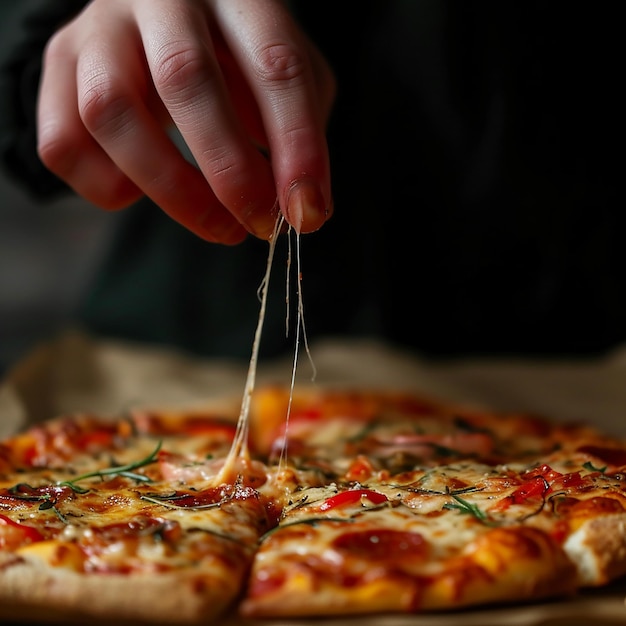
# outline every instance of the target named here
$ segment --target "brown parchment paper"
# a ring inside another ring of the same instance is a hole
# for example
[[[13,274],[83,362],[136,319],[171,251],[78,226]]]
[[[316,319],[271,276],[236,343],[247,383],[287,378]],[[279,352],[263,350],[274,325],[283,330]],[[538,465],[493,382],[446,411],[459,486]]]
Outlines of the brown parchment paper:
[[[579,420],[591,423],[618,437],[626,437],[626,347],[600,359],[543,361],[502,359],[429,361],[373,341],[350,341],[325,340],[310,346],[312,364],[301,346],[295,384],[342,387],[357,386],[416,390],[440,398],[503,410],[536,412],[556,419]],[[233,361],[201,360],[178,352],[128,343],[100,341],[72,329],[34,350],[0,382],[0,438],[33,423],[65,413],[86,411],[115,416],[130,408],[199,408],[221,402],[238,404],[246,382],[247,365]],[[393,615],[315,620],[244,621],[234,616],[219,622],[222,626],[321,626],[461,626],[594,626],[626,624],[626,580],[622,579],[605,588],[587,591],[571,599],[527,605],[432,615]],[[294,362],[290,359],[259,363],[257,385],[268,383],[290,384]],[[79,623],[71,615],[42,617],[26,620],[28,624]],[[24,624],[24,615],[0,606],[0,624]]]

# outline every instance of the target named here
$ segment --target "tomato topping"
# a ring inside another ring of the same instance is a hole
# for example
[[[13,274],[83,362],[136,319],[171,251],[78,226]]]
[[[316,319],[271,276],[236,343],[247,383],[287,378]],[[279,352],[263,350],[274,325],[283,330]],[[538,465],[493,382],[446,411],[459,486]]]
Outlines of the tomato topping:
[[[190,415],[174,419],[170,416],[164,416],[147,412],[137,412],[132,417],[138,431],[143,434],[148,434],[156,436],[173,435],[211,435],[217,440],[231,441],[234,437],[236,430],[236,423],[213,415]]]
[[[216,487],[210,487],[200,491],[178,492],[168,494],[161,496],[153,493],[151,497],[156,500],[162,500],[165,504],[169,503],[175,507],[190,508],[208,507],[212,505],[216,505],[227,503],[231,501],[246,501],[250,500],[255,501],[259,501],[259,492],[253,488],[243,485],[223,485]]]
[[[535,478],[539,477],[544,479],[549,485],[549,491],[554,492],[562,490],[573,489],[589,483],[578,471],[564,474],[553,469],[548,464],[544,464],[536,468],[525,473],[523,477],[525,480],[530,477]]]
[[[18,546],[27,543],[31,543],[41,541],[44,537],[36,528],[17,522],[0,513],[0,548],[10,545]]]
[[[300,408],[293,410],[290,414],[290,420],[317,420],[321,418],[323,414],[322,410],[318,407],[310,407],[306,408]]]
[[[546,494],[549,489],[549,485],[543,476],[536,476],[525,482],[516,489],[509,497],[513,504],[523,504],[526,500],[531,499],[541,498]]]
[[[116,432],[104,430],[95,430],[82,433],[73,439],[75,449],[82,451],[94,450],[111,447],[117,434]]]
[[[364,482],[373,475],[375,469],[370,459],[360,454],[351,464],[344,477],[345,481],[357,481]]]
[[[626,451],[621,449],[604,447],[591,445],[586,445],[578,448],[577,451],[587,454],[601,460],[604,463],[609,465],[621,467],[626,465]]]
[[[564,474],[553,469],[547,463],[522,474],[522,484],[492,508],[496,510],[504,510],[513,504],[520,505],[530,500],[542,500],[547,494],[562,491],[571,491],[588,484],[588,479],[581,476],[579,472],[575,472]]]
[[[547,464],[543,464],[535,468],[524,473],[523,477],[524,479],[538,477],[543,477],[546,481],[551,482],[559,477],[563,476],[563,474],[555,470]]]
[[[191,492],[176,494],[164,499],[165,502],[169,502],[178,507],[188,508],[205,507],[213,504],[217,505],[225,499],[225,495],[222,489],[218,487],[212,487],[196,492]]]
[[[92,453],[99,450],[115,447],[117,438],[121,436],[124,427],[113,424],[104,424],[89,416],[84,416],[76,419],[67,419],[53,424],[48,427],[44,425],[36,426],[15,440],[16,447],[19,451],[22,462],[31,467],[43,467],[60,464],[70,459],[75,452],[87,452]]]
[[[44,503],[48,503],[54,505],[70,499],[74,496],[71,487],[63,486],[50,485],[38,487],[32,487],[26,484],[19,484],[11,489],[4,489],[0,491],[0,502],[8,503],[9,506],[15,506],[19,504],[26,506],[35,506],[39,507]]]
[[[164,519],[142,516],[128,521],[109,524],[105,526],[92,526],[91,531],[92,536],[89,541],[96,542],[107,543],[159,533],[163,538],[172,539],[180,537],[180,526],[178,522]]]
[[[502,499],[493,506],[490,510],[497,511],[503,511],[507,509],[512,505],[521,505],[529,501],[542,500],[550,489],[550,486],[543,476],[539,475],[526,480],[507,496]]]
[[[552,482],[551,487],[551,491],[570,490],[580,487],[589,483],[587,479],[581,476],[579,472],[571,472],[573,473],[564,474]]]
[[[389,560],[395,563],[406,558],[412,560],[418,557],[424,557],[428,549],[428,544],[422,534],[388,529],[372,530],[374,529],[345,533],[334,540],[332,546],[336,549],[362,556],[370,560]]]
[[[569,499],[565,506],[559,506],[558,511],[560,515],[566,515],[570,518],[574,518],[591,519],[602,515],[606,515],[614,513],[623,513],[624,507],[618,499],[609,497],[597,496],[584,500],[576,500],[573,498]]]
[[[376,505],[388,501],[387,497],[383,494],[369,489],[354,489],[339,493],[326,499],[319,507],[319,511],[326,511],[346,505],[352,505],[361,502],[365,499]]]

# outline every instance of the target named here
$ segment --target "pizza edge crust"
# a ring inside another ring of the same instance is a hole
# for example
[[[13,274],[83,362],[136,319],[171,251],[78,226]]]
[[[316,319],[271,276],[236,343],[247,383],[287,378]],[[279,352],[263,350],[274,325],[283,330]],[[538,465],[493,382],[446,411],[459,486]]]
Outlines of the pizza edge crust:
[[[581,586],[591,587],[604,585],[626,573],[626,513],[617,513],[608,515],[593,517],[587,520],[573,533],[569,536],[564,545],[565,550],[569,557],[576,565]]]
[[[225,612],[236,598],[240,587],[235,575],[218,578],[200,569],[159,573],[101,574],[87,574],[60,567],[52,567],[41,562],[16,557],[0,561],[0,615],[14,617],[53,620],[61,617],[80,621],[87,618],[102,619],[118,623],[191,624],[206,623]]]

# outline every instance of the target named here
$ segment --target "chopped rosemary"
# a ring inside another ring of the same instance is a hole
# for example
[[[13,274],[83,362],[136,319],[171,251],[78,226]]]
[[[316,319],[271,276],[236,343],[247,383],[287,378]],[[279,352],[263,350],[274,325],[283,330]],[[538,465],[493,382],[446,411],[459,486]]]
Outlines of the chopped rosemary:
[[[67,486],[75,492],[81,494],[87,493],[89,490],[79,486],[75,483],[91,478],[103,478],[106,476],[122,476],[140,482],[151,482],[150,478],[142,474],[138,474],[133,471],[157,461],[157,455],[162,445],[162,441],[159,441],[156,447],[152,453],[139,461],[119,466],[115,466],[83,474],[71,480],[58,482],[57,486]]]
[[[454,497],[460,494],[470,493],[482,491],[485,488],[474,486],[469,486],[457,489],[451,490],[447,487],[443,491],[418,487],[395,485],[396,487],[401,488],[413,493],[429,495],[450,495]]]
[[[9,493],[16,498],[21,500],[33,502],[40,502],[38,509],[41,511],[52,510],[59,519],[64,523],[68,523],[66,518],[59,510],[56,505],[58,501],[51,494],[49,491],[39,492],[37,489],[26,483],[19,483],[8,489]],[[31,494],[24,493],[24,490],[32,492]]]
[[[488,515],[481,510],[478,506],[451,492],[450,495],[454,500],[454,502],[445,503],[443,507],[445,509],[453,509],[457,510],[461,513],[471,515],[480,521],[486,523],[490,523],[491,521]]]
[[[106,476],[122,476],[140,482],[151,482],[150,478],[142,474],[137,474],[134,470],[156,462],[158,452],[163,444],[160,440],[154,451],[146,457],[138,461],[120,466],[115,466],[83,474],[71,480],[65,481],[59,481],[53,485],[45,487],[34,487],[26,483],[19,483],[8,489],[12,496],[25,501],[40,502],[38,509],[42,511],[52,510],[62,522],[67,523],[67,519],[57,507],[57,500],[50,491],[59,491],[63,488],[68,488],[76,494],[84,494],[90,492],[88,488],[81,487],[77,483],[83,480],[96,477],[104,478]]]
[[[151,493],[149,494],[141,494],[140,499],[172,509],[189,510],[204,510],[218,508],[222,504],[223,500],[206,504],[198,504],[190,506],[182,506],[175,504],[175,500],[180,499],[187,498],[187,494],[169,494],[163,495],[156,493]]]
[[[604,474],[607,468],[607,466],[601,467],[596,467],[590,462],[588,461],[583,464],[583,468],[589,471],[594,472],[599,472],[603,474]]]

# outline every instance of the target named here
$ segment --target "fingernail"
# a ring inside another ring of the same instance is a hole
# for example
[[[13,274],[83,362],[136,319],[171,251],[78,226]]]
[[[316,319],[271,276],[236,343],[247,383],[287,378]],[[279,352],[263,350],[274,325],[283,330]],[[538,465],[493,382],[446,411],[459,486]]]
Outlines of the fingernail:
[[[255,236],[262,239],[269,239],[274,230],[276,218],[276,211],[269,212],[256,210],[246,216],[245,220],[246,228]]]
[[[274,231],[274,227],[276,223],[276,217],[278,213],[278,204],[276,204],[270,209],[263,209],[256,205],[251,206],[249,210],[242,217],[242,221],[248,231],[260,239],[269,239]]]
[[[292,227],[299,233],[303,230],[309,232],[316,230],[322,226],[326,219],[328,214],[328,209],[319,186],[313,179],[307,178],[303,178],[293,182],[289,189],[287,197],[287,218]]]
[[[222,243],[226,245],[232,245],[242,242],[247,233],[241,224],[231,217],[223,214],[219,211],[215,211],[211,207],[197,212],[192,222],[185,225],[193,232],[205,240],[216,243]]]

